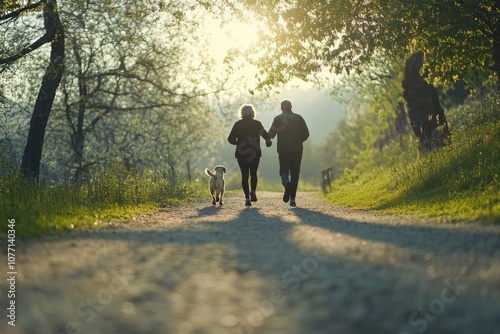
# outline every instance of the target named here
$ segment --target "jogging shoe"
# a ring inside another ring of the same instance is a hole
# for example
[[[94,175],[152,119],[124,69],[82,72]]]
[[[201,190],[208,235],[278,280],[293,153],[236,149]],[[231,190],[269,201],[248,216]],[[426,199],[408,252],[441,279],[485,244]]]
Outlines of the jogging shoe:
[[[251,206],[251,202],[250,198],[246,198],[245,201],[245,206]]]
[[[255,191],[251,191],[250,193],[250,197],[252,202],[257,202],[257,199]]]
[[[290,201],[289,205],[295,207],[296,205],[295,199],[290,199]]]
[[[286,183],[284,192],[283,196],[283,200],[285,203],[289,201],[290,199],[291,186],[291,182],[287,182],[289,183]]]

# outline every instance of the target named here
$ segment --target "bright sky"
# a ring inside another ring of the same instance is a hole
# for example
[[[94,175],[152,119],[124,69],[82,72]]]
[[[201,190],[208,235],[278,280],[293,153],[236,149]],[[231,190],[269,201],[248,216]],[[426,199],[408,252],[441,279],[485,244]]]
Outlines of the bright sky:
[[[248,49],[254,43],[258,41],[259,29],[255,26],[248,24],[237,22],[233,22],[221,27],[216,21],[209,24],[209,32],[212,37],[212,50],[215,56],[219,59],[223,59],[229,49],[233,48],[240,49]]]
[[[249,94],[246,101],[241,102],[254,104],[257,110],[257,118],[261,120],[264,124],[270,125],[273,117],[280,113],[279,105],[279,101],[286,98],[291,100],[294,107],[294,111],[300,113],[306,120],[313,131],[311,131],[311,139],[317,143],[322,141],[339,120],[345,118],[345,114],[342,110],[341,106],[329,97],[327,91],[315,89],[311,83],[297,82],[289,84],[297,87],[292,89],[286,89],[280,94],[268,100],[264,103],[257,100],[253,102],[254,97]],[[251,45],[258,41],[260,27],[253,25],[237,22],[231,22],[221,27],[217,19],[207,23],[207,30],[211,38],[213,56],[221,65],[229,49],[234,48],[242,48],[245,50],[253,46]],[[237,73],[252,81],[258,69],[243,61],[241,61],[242,69]]]
[[[207,32],[211,38],[211,48],[214,58],[222,65],[225,57],[230,49],[239,49],[243,51],[250,50],[259,40],[266,28],[264,25],[258,22],[247,23],[241,22],[235,19],[221,26],[219,19],[208,18],[206,25]],[[254,78],[258,70],[256,67],[251,65],[243,60],[240,61],[243,68],[240,73],[248,79]],[[288,87],[296,86],[302,89],[312,88],[314,84],[302,82],[298,80],[289,84]]]
[[[229,50],[234,49],[245,51],[250,49],[259,39],[259,27],[255,24],[249,24],[240,22],[235,19],[234,20],[223,25],[220,24],[219,20],[216,19],[207,21],[207,31],[211,39],[211,49],[213,56],[218,63],[223,66],[223,62]],[[236,73],[248,79],[254,78],[257,71],[256,67],[244,61],[240,63],[241,69]]]

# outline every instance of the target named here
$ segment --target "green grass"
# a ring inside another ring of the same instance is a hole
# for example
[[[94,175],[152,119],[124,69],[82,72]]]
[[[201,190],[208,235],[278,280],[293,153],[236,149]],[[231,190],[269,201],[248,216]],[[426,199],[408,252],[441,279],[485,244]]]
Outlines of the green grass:
[[[16,236],[20,238],[29,237],[39,237],[52,232],[104,227],[113,222],[132,219],[138,215],[151,213],[163,206],[179,204],[194,200],[200,196],[205,189],[194,183],[184,183],[172,184],[169,180],[156,178],[153,174],[140,177],[126,171],[118,165],[112,165],[102,172],[97,173],[87,184],[77,187],[69,182],[55,185],[47,183],[31,184],[17,174],[13,174],[0,176],[0,219],[4,222],[1,226],[0,235],[5,236],[8,219],[16,219]]]
[[[332,202],[357,208],[406,215],[424,219],[432,218],[441,221],[469,221],[500,222],[500,95],[496,94],[485,99],[472,102],[448,112],[448,118],[452,125],[452,144],[429,154],[420,154],[410,135],[405,146],[401,147],[395,143],[387,147],[381,152],[364,152],[367,157],[363,164],[345,172],[333,185],[333,190],[326,198]]]

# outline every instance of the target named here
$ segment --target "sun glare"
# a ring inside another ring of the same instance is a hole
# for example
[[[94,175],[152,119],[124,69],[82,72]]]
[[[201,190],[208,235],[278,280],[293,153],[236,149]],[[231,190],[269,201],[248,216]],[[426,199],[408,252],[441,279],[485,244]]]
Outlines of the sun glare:
[[[229,34],[229,38],[233,47],[240,48],[249,48],[256,43],[259,39],[259,29],[258,27],[243,23],[235,23],[230,27]]]
[[[259,39],[259,27],[244,23],[234,21],[223,25],[217,24],[211,24],[208,29],[209,36],[211,36],[211,46],[214,57],[222,62],[226,56],[228,51],[232,49],[238,49],[244,51],[250,49]]]

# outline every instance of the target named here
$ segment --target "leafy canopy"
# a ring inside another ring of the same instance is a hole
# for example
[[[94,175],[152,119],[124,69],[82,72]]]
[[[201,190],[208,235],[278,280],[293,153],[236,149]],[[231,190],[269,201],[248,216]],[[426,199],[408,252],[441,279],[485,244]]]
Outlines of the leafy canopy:
[[[499,80],[494,76],[500,65],[500,30],[499,26],[500,6],[497,0],[425,0],[421,1],[407,0],[328,0],[322,1],[300,0],[242,0],[243,5],[260,19],[264,20],[269,28],[264,34],[258,49],[248,57],[261,68],[259,75],[260,87],[278,85],[296,77],[307,80],[313,79],[326,68],[335,73],[348,73],[359,70],[359,65],[371,61],[377,52],[402,59],[419,48],[425,52],[430,80],[441,84],[449,84],[458,80],[472,81],[479,78],[482,82]]]

